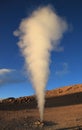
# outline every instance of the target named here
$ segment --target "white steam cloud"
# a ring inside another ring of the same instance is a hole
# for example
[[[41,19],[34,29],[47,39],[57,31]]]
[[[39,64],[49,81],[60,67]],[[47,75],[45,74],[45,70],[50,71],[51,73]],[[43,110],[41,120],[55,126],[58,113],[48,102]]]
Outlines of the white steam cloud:
[[[50,53],[53,48],[56,50],[57,50],[57,46],[59,45],[59,40],[62,38],[63,34],[67,29],[67,23],[55,13],[51,7],[52,6],[46,6],[48,7],[43,7],[38,9],[32,13],[32,15],[28,18],[23,19],[20,24],[19,29],[20,30],[15,31],[14,34],[15,36],[19,36],[19,41],[18,46],[20,47],[23,57],[24,55],[25,61],[25,66],[28,73],[29,71],[30,78],[32,83],[35,90],[38,103],[39,113],[40,111],[40,117],[41,121],[43,120],[43,116],[45,99],[45,88],[48,78],[49,72],[50,54]]]

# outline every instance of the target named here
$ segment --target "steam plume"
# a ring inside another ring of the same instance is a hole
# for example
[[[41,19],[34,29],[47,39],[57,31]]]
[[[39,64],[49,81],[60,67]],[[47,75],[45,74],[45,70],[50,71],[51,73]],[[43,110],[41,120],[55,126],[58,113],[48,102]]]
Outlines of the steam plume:
[[[50,54],[50,53],[53,48],[56,50],[60,40],[63,34],[66,30],[67,29],[67,25],[65,21],[58,16],[53,10],[50,5],[46,7],[40,8],[33,12],[31,16],[28,18],[23,19],[20,24],[19,29],[20,30],[15,31],[14,34],[15,36],[19,36],[19,42],[18,44],[25,59],[25,64],[27,72],[29,72],[30,78],[32,83],[35,90],[38,103],[39,113],[40,111],[40,116],[41,122],[43,119],[43,115],[45,99],[45,88],[48,78],[49,72]]]

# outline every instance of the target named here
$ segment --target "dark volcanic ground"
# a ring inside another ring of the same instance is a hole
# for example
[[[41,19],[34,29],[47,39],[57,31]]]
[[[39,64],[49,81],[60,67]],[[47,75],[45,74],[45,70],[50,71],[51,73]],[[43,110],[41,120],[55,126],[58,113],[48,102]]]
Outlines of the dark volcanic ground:
[[[44,125],[43,127],[35,125],[35,122],[39,120],[39,112],[38,112],[36,100],[34,96],[17,98],[18,99],[11,98],[3,100],[0,103],[0,130],[81,130],[82,128],[82,93],[81,91],[75,91],[75,93],[72,89],[73,92],[61,94],[65,89],[61,90],[63,91],[56,90],[60,92],[59,93],[58,96],[56,92],[56,96],[54,91],[53,90],[52,95],[50,91],[49,90],[48,95],[46,95],[45,109],[44,114]],[[81,86],[79,87],[82,87],[82,84]],[[81,90],[81,88],[80,88],[79,90]],[[76,88],[78,89],[78,87]],[[68,90],[70,90],[69,88]]]

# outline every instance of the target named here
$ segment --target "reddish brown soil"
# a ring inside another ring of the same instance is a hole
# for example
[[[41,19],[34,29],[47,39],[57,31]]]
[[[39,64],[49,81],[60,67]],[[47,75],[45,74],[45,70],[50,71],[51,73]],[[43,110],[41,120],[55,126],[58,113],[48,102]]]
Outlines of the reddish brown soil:
[[[52,91],[53,94],[50,93],[50,91],[47,92],[46,99],[44,115],[44,125],[41,129],[38,125],[36,128],[35,123],[38,119],[39,121],[39,114],[36,103],[36,100],[34,96],[32,97],[25,97],[17,99],[9,99],[3,100],[0,104],[0,130],[81,130],[82,128],[82,91],[79,91],[78,88],[78,84],[77,86],[77,90],[73,91],[74,87],[73,89],[70,85],[69,89],[61,88],[63,91],[57,92],[57,90],[56,91],[56,96],[54,93],[55,90]],[[70,91],[70,93],[65,93],[65,91]],[[80,85],[79,89],[81,90],[82,85]],[[57,94],[58,93],[63,93],[61,94]],[[58,90],[59,91],[59,88]]]

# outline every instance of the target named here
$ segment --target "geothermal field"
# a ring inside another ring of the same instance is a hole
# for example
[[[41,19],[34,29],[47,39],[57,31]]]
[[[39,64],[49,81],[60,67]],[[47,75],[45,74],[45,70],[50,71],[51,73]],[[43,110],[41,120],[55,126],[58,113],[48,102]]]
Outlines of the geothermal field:
[[[75,10],[74,12],[74,7],[72,7],[72,12],[70,7],[68,12],[67,7],[61,6],[61,10],[58,14],[52,4],[48,4],[41,5],[34,9],[34,4],[33,2],[31,9],[29,5],[30,0],[27,5],[28,7],[28,12],[26,17],[22,17],[22,8],[18,9],[19,5],[18,3],[17,10],[14,14],[8,11],[8,19],[12,21],[5,22],[6,26],[11,27],[11,30],[8,35],[11,35],[12,32],[15,37],[12,36],[11,41],[8,42],[7,39],[3,42],[1,47],[5,48],[4,52],[1,48],[1,55],[4,57],[1,57],[2,61],[2,65],[0,71],[0,85],[6,85],[10,84],[14,85],[15,83],[18,87],[22,86],[20,89],[21,93],[24,85],[24,87],[28,87],[28,93],[31,93],[30,86],[28,81],[30,81],[35,93],[31,96],[26,95],[25,97],[13,98],[15,97],[10,97],[6,99],[0,99],[0,130],[82,130],[82,84],[73,85],[69,86],[61,87],[54,90],[50,90],[46,90],[46,86],[51,87],[49,88],[53,89],[53,84],[55,89],[59,81],[61,85],[69,82],[69,84],[76,83],[81,83],[81,74],[82,74],[80,66],[81,66],[81,57],[82,53],[80,44],[82,44],[80,37],[81,27],[79,27],[80,23],[78,20],[82,16],[78,13],[79,7],[76,12],[76,7],[74,2]],[[61,41],[67,31],[71,33],[71,38],[68,34],[68,40],[64,39],[61,45]],[[54,79],[54,83],[48,83],[49,75],[51,71],[50,79]],[[67,9],[67,16],[70,16],[70,19],[66,18],[62,13],[66,12]],[[6,93],[6,89],[4,93],[5,95],[8,91],[8,95],[12,92],[8,88]],[[64,52],[60,56],[55,54],[62,51]],[[12,19],[9,14],[10,13],[14,16],[18,15]],[[11,69],[3,68],[3,66],[7,67],[6,63]],[[10,29],[6,29],[0,33],[9,31]],[[4,36],[7,36],[8,39],[10,39],[5,33],[2,38],[5,39]],[[13,21],[19,18],[16,22],[16,25]],[[4,46],[7,42],[9,45]],[[16,95],[20,94],[19,90]],[[9,8],[13,9],[9,4]],[[21,58],[18,56],[20,52]],[[56,76],[60,78],[56,80]],[[23,83],[20,85],[16,84],[18,83]],[[27,10],[27,7],[25,6],[25,10]],[[16,41],[12,40],[14,37]],[[65,54],[64,49],[63,44],[65,47]],[[10,26],[11,24],[12,22],[13,26]],[[68,73],[68,77],[65,77]],[[73,16],[73,21],[71,21]],[[14,27],[16,28],[14,32]],[[73,34],[75,30],[75,35]],[[80,75],[80,80],[78,79]],[[74,28],[72,25],[73,22]],[[17,14],[19,11],[19,15]],[[75,22],[77,19],[77,23]],[[8,55],[6,59],[7,53]],[[8,65],[8,61],[10,64]],[[14,90],[16,91],[16,87]],[[18,39],[17,41],[16,36]],[[78,45],[75,44],[78,43]],[[36,4],[37,6],[37,1]],[[4,10],[2,13],[3,14]],[[77,17],[76,16],[81,16]],[[59,7],[60,10],[60,6]]]
[[[44,121],[40,122],[40,118],[39,111],[37,107],[37,101],[35,95],[31,96],[22,97],[16,98],[11,97],[6,99],[0,100],[0,130],[81,130],[82,128],[82,84],[77,84],[79,85],[68,86],[53,90],[47,91],[46,92],[45,104],[43,116],[43,120]]]

